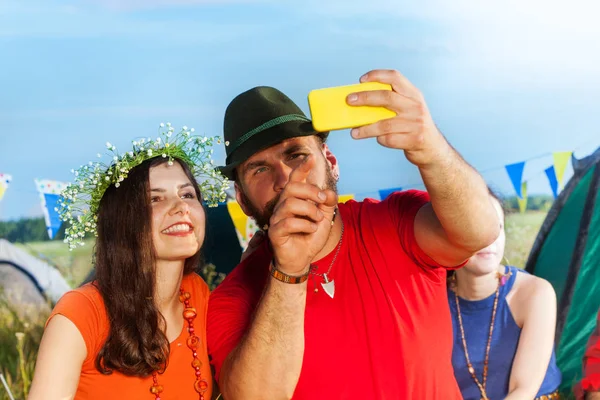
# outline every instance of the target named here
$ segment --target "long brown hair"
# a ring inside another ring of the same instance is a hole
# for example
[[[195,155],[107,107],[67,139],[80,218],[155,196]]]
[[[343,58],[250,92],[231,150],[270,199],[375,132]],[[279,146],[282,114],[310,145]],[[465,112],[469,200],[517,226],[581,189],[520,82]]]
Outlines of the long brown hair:
[[[149,169],[168,161],[163,158],[155,158],[146,161],[131,170],[119,188],[112,186],[108,188],[101,200],[98,212],[95,268],[96,272],[95,284],[103,298],[110,325],[108,336],[95,361],[96,368],[103,374],[111,374],[114,370],[130,376],[146,376],[157,370],[162,371],[166,368],[169,352],[169,342],[160,327],[164,325],[164,318],[160,313],[152,299],[155,291],[155,252],[152,240],[151,210],[149,192]],[[185,261],[184,275],[194,271],[200,263],[201,255],[199,251]],[[199,187],[189,168],[184,162],[177,160],[190,180],[200,202],[201,196]]]

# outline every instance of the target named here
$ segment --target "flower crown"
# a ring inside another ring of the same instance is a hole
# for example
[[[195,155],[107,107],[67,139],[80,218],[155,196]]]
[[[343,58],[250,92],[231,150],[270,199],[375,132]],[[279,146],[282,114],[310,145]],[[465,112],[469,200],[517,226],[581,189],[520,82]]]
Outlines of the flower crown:
[[[207,178],[198,184],[203,198],[211,208],[226,200],[226,189],[228,189],[228,180],[213,167],[212,150],[213,142],[222,143],[219,137],[212,138],[193,135],[194,129],[189,129],[185,126],[174,136],[174,129],[170,123],[161,123],[158,137],[154,140],[150,138],[133,141],[133,150],[120,155],[115,146],[107,142],[106,145],[110,159],[109,164],[90,162],[71,172],[75,175],[75,181],[68,184],[61,194],[59,205],[56,209],[62,221],[68,221],[71,225],[66,229],[64,242],[69,244],[69,250],[74,249],[78,244],[84,246],[83,239],[88,232],[97,236],[97,213],[100,202],[106,190],[112,185],[118,188],[131,169],[149,159],[159,157],[168,158],[168,164],[173,166],[173,160],[178,159],[184,161],[190,168],[193,176]]]

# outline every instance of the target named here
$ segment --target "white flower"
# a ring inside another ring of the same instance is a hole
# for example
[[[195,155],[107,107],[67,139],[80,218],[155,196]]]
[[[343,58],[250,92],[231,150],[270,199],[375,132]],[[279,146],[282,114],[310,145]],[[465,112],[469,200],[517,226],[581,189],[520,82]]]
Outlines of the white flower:
[[[100,158],[103,156],[99,153],[97,153],[97,157]]]
[[[160,123],[160,126],[161,128],[165,126],[165,124],[164,123]]]
[[[115,185],[116,188],[117,186],[117,189],[120,185],[121,184],[117,182]]]
[[[159,136],[156,140],[157,143],[161,143],[161,139]]]
[[[171,166],[173,165],[173,162],[172,161],[168,161],[168,165]]]
[[[168,148],[169,148],[170,144],[167,142],[166,144],[165,142],[165,147]]]
[[[189,130],[188,129],[188,127],[187,126],[183,126],[182,130],[183,129],[185,131]]]
[[[109,142],[106,142],[106,146],[109,150],[112,146],[113,145]]]
[[[192,128],[191,127],[190,132],[194,133],[192,132],[195,132],[195,130],[196,129]]]
[[[162,155],[163,158],[166,158],[167,156],[164,152]]]
[[[71,173],[73,173],[74,175],[75,171],[74,169],[73,169],[71,169]]]
[[[88,163],[90,167],[91,165],[92,167],[93,163],[91,161]]]
[[[152,156],[153,152],[152,149],[148,149],[147,151],[147,155],[150,156]]]
[[[134,154],[133,151],[130,151],[129,154],[132,158]]]
[[[118,161],[118,157],[116,156],[114,156],[113,159],[114,161]]]
[[[107,175],[105,178],[106,181],[109,181],[110,179]]]
[[[167,127],[171,127],[171,123],[169,122],[167,122],[166,125]]]

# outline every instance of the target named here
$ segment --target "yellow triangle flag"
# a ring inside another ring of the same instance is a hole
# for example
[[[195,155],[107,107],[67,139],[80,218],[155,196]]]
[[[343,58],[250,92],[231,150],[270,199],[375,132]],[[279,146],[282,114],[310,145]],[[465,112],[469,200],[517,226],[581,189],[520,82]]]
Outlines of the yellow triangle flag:
[[[248,240],[246,227],[247,225],[248,216],[246,216],[238,203],[234,201],[229,201],[227,204],[228,211],[236,229],[237,233],[241,236],[244,241]]]
[[[6,190],[6,186],[1,183],[0,184],[0,200],[2,199]]]
[[[522,182],[521,190],[522,196],[522,198],[517,197],[517,199],[519,206],[520,212],[523,213],[526,211],[527,203],[527,182]]]
[[[349,200],[354,199],[354,195],[352,194],[348,194],[344,195],[339,195],[338,198],[338,202],[340,203],[344,203]]]
[[[564,152],[553,152],[554,166],[555,172],[558,183],[559,188],[562,188],[562,183],[565,171],[573,152],[571,151]]]

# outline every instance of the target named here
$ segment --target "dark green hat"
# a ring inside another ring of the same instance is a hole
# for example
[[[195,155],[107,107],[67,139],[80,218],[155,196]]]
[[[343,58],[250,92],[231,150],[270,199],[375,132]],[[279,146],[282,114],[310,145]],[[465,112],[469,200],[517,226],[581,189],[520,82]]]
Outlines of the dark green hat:
[[[319,135],[326,139],[327,133],[315,132],[311,121],[293,101],[280,91],[272,87],[260,86],[251,89],[240,94],[231,101],[226,110],[224,120],[224,139],[226,143],[226,166],[217,167],[223,175],[232,180],[235,178],[234,169],[254,154],[262,150],[288,139],[302,136]]]

